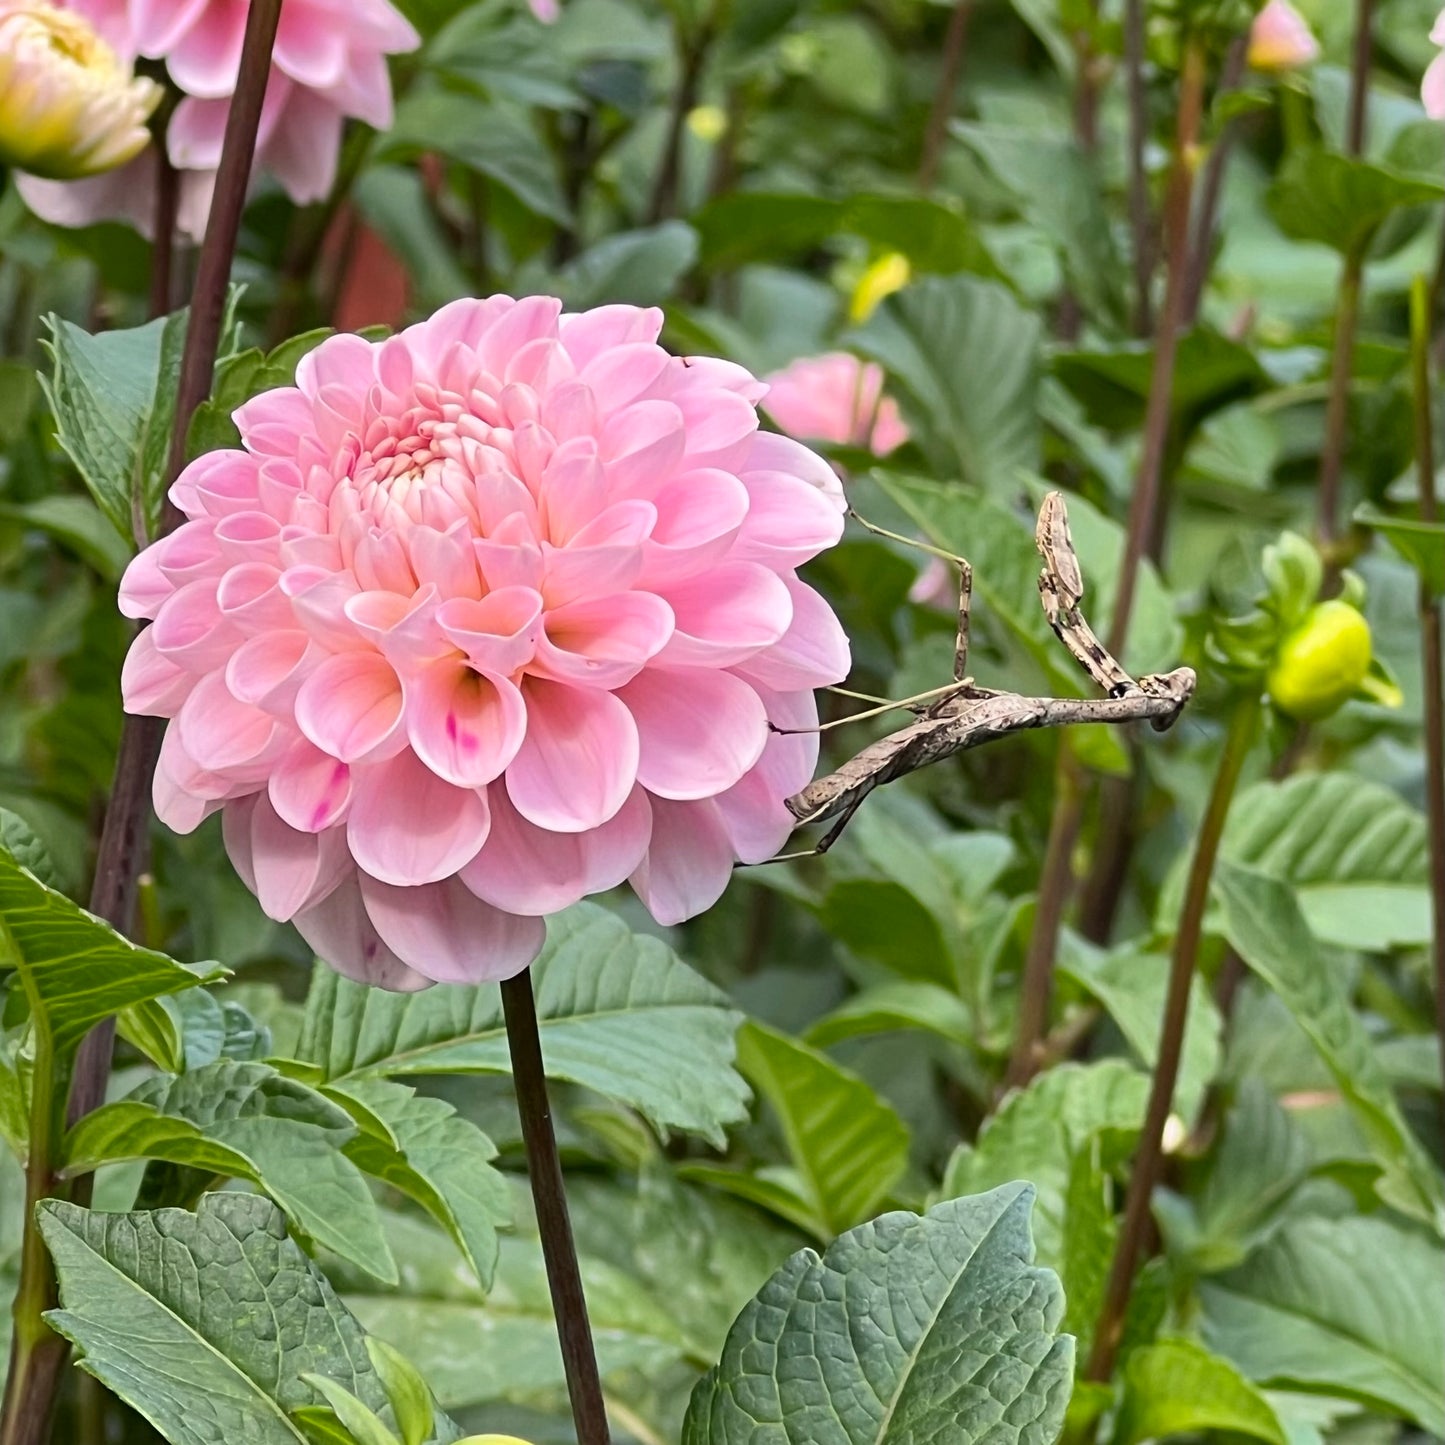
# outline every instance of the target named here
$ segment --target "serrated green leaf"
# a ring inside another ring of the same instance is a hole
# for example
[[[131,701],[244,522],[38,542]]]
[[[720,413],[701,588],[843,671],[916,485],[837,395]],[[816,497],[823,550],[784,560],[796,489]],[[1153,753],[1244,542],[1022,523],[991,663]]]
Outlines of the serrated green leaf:
[[[504,1179],[489,1162],[496,1154],[495,1146],[483,1132],[441,1100],[418,1095],[411,1087],[381,1078],[356,1078],[327,1086],[327,1092],[344,1104],[357,1103],[384,1126],[388,1138],[363,1130],[345,1145],[347,1156],[365,1172],[388,1183],[422,1205],[452,1236],[483,1289],[490,1287],[498,1249],[497,1230],[511,1221],[511,1200]]]
[[[320,1093],[262,1063],[222,1060],[179,1076],[158,1076],[141,1084],[128,1098],[106,1105],[83,1118],[66,1137],[65,1159],[71,1173],[88,1172],[101,1163],[134,1158],[158,1159],[251,1180],[272,1196],[299,1231],[383,1280],[395,1280],[395,1270],[369,1190],[356,1165],[342,1151],[357,1133],[349,1114]]]
[[[17,968],[39,1019],[50,1032],[57,1055],[64,1059],[93,1025],[125,1007],[219,978],[221,969],[202,965],[193,970],[164,955],[137,946],[29,873],[6,848],[0,848],[0,966]]]
[[[55,888],[58,876],[56,867],[45,845],[21,816],[7,808],[0,807],[0,845],[20,867],[26,870],[47,887]]]
[[[941,1192],[949,1196],[974,1194],[1020,1177],[1027,1178],[1038,1192],[1032,1229],[1041,1260],[1055,1266],[1062,1260],[1067,1193],[1075,1156],[1095,1138],[1112,1135],[1130,1138],[1142,1126],[1148,1091],[1148,1078],[1123,1060],[1113,1059],[1086,1065],[1064,1064],[1037,1076],[1025,1090],[1009,1094],[981,1130],[975,1143],[958,1148],[947,1167]]]
[[[1275,1411],[1263,1395],[1229,1363],[1188,1339],[1171,1339],[1137,1349],[1128,1356],[1124,1372],[1124,1399],[1113,1445],[1137,1445],[1143,1441],[1213,1430],[1227,1431],[1278,1445],[1286,1445],[1286,1434]]]
[[[1280,999],[1315,1045],[1384,1172],[1376,1188],[1387,1202],[1440,1230],[1445,1219],[1445,1193],[1439,1173],[1404,1120],[1374,1052],[1363,1022],[1351,1006],[1333,969],[1321,958],[1288,885],[1220,858],[1216,865],[1213,888],[1222,906],[1224,933],[1238,954]]]
[[[738,1066],[774,1111],[787,1143],[789,1155],[814,1222],[814,1232],[826,1239],[863,1220],[875,1210],[906,1167],[909,1141],[908,1128],[862,1079],[800,1041],[750,1020],[738,1033]]]
[[[1432,204],[1445,196],[1445,188],[1435,181],[1406,175],[1370,161],[1321,149],[1299,149],[1290,153],[1268,197],[1270,213],[1284,234],[1294,239],[1321,243],[1344,255],[1362,255],[1387,219],[1402,208]]]
[[[893,1445],[928,1440],[999,1445],[1051,1445],[1061,1427],[1072,1378],[1073,1341],[1057,1334],[1064,1303],[1056,1276],[1033,1266],[1028,1220],[1033,1190],[1017,1183],[983,1196],[947,1201],[922,1216],[896,1212],[849,1231],[819,1255],[804,1249],[787,1262],[743,1311],[728,1337],[720,1363],[695,1387],[684,1424],[682,1445],[787,1445],[791,1441],[826,1441],[833,1445]]]
[[[45,1200],[39,1208],[40,1227],[59,1276],[61,1308],[46,1315],[52,1327],[77,1347],[80,1364],[152,1424],[173,1445],[293,1445],[307,1438],[287,1413],[316,1399],[300,1376],[310,1371],[341,1383],[373,1409],[385,1409],[386,1399],[365,1351],[361,1329],[314,1266],[286,1236],[278,1210],[262,1197],[231,1193],[204,1195],[195,1214],[173,1209],[129,1214],[93,1213],[61,1201]]]
[[[548,1075],[580,1084],[633,1106],[660,1129],[681,1128],[722,1144],[724,1127],[745,1116],[746,1087],[732,1067],[738,1018],[721,992],[696,974],[658,939],[632,933],[618,917],[596,904],[580,904],[548,920],[547,945],[531,969]],[[509,1073],[510,1063],[498,986],[456,987],[403,996],[358,985],[317,967],[298,1051],[302,1059],[319,1065],[327,1081],[434,1073]]]
[[[1445,1289],[1445,1251],[1420,1234],[1382,1217],[1347,1217],[1338,1219],[1308,1218],[1293,1222],[1233,1273],[1201,1286],[1206,1342],[1255,1381],[1355,1399],[1414,1421],[1429,1434],[1445,1435]]]
[[[1222,858],[1290,884],[1312,935],[1325,942],[1351,948],[1384,950],[1399,946],[1424,946],[1431,937],[1425,816],[1390,789],[1350,773],[1310,773],[1277,782],[1261,782],[1242,791],[1232,807],[1221,847]],[[1177,868],[1160,894],[1159,926],[1172,927],[1182,896],[1183,872]]]

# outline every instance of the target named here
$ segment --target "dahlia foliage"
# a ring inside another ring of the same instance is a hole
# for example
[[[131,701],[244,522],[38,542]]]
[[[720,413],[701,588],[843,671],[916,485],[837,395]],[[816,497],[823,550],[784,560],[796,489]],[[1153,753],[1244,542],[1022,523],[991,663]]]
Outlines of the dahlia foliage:
[[[334,181],[345,119],[354,117],[383,130],[391,124],[393,100],[385,56],[417,48],[419,35],[388,0],[287,0],[282,7],[256,147],[254,171],[271,174],[298,205],[325,199]],[[166,128],[168,159],[181,173],[179,225],[197,239],[205,228],[226,119],[237,78],[248,3],[227,0],[64,0],[66,7],[86,18],[127,63],[141,57],[164,61],[171,81],[183,94]],[[19,186],[28,205],[45,219],[64,225],[84,225],[101,219],[126,219],[148,234],[153,218],[156,157],[149,149],[123,169],[87,179],[62,183],[23,177]]]
[[[544,915],[627,880],[660,923],[675,923],[713,904],[737,861],[760,862],[790,833],[784,800],[811,779],[817,748],[816,723],[812,690],[846,675],[849,645],[831,609],[794,571],[840,537],[843,494],[829,464],[792,439],[760,431],[756,407],[768,388],[731,362],[671,357],[657,345],[661,313],[618,305],[566,316],[554,298],[461,300],[383,343],[338,334],[302,361],[295,386],[258,395],[235,414],[245,448],[205,454],[185,469],[170,494],[188,522],[133,560],[120,592],[127,615],[155,619],[133,643],[122,678],[127,709],[169,718],[154,790],[159,817],[182,833],[221,808],[228,852],[270,917],[292,920],[320,955],[351,976],[397,988],[511,976],[540,950]]]

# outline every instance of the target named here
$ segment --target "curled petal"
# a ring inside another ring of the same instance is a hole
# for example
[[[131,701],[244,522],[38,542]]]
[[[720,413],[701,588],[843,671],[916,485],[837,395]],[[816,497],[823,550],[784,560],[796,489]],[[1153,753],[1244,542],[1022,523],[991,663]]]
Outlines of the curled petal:
[[[268,781],[268,794],[278,815],[293,828],[317,834],[344,820],[350,805],[352,790],[350,767],[318,749],[304,738],[296,738],[277,762]]]
[[[531,672],[558,681],[612,689],[630,681],[664,647],[673,632],[673,614],[667,603],[651,593],[627,592],[569,604],[547,611]]]
[[[676,666],[726,667],[740,663],[778,642],[788,632],[793,613],[793,601],[784,579],[764,567],[747,563],[726,563],[702,575],[664,589],[662,594],[674,611],[676,624],[673,636],[658,658],[660,662]]]
[[[654,798],[652,802],[652,835],[647,855],[630,877],[631,886],[655,919],[663,925],[675,925],[709,909],[721,896],[730,880],[734,856],[722,815],[715,801],[676,802]]]
[[[482,787],[501,775],[521,747],[527,725],[526,708],[518,688],[506,677],[479,673],[461,658],[437,660],[408,677],[404,689],[408,738],[417,756],[441,778],[464,788]]]
[[[344,829],[334,828],[320,834],[295,830],[279,817],[263,792],[227,806],[223,812],[223,832],[228,854],[269,917],[284,922],[321,901],[355,869],[346,846]]]
[[[334,969],[358,982],[395,991],[414,991],[429,986],[431,980],[407,965],[383,942],[364,905],[358,881],[354,875],[346,879],[320,903],[296,915],[291,921],[317,955]]]
[[[442,634],[464,653],[471,665],[479,671],[501,676],[511,676],[532,660],[541,631],[543,602],[541,594],[531,587],[503,587],[478,600],[456,599],[443,603],[436,615],[437,624]]]
[[[373,653],[351,652],[328,658],[315,669],[298,690],[295,703],[296,722],[302,733],[324,752],[346,763],[389,756],[405,746],[403,691],[396,673],[386,660]]]
[[[792,621],[783,637],[773,646],[747,659],[737,670],[748,679],[775,690],[785,692],[837,684],[846,677],[852,662],[847,636],[826,601],[815,590],[795,578],[788,578],[785,583],[792,600]]]

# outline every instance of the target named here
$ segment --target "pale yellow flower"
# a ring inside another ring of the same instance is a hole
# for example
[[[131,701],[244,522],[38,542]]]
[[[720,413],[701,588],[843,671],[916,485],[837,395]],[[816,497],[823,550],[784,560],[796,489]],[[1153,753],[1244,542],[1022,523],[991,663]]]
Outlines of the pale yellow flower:
[[[161,98],[161,88],[152,80],[135,76],[82,16],[57,8],[50,0],[0,0],[0,162],[41,178],[71,180],[112,170],[140,154],[150,139],[145,123]]]
[[[849,318],[856,323],[866,320],[887,296],[907,285],[911,278],[911,266],[906,256],[898,252],[888,252],[871,263],[862,273],[850,299]]]

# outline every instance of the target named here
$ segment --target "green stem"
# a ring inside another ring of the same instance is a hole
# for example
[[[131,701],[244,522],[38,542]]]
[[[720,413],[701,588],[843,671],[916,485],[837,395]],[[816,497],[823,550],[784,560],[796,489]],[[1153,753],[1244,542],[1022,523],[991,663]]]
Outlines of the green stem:
[[[955,0],[945,35],[939,77],[925,131],[917,180],[919,188],[925,192],[931,190],[937,178],[948,135],[948,123],[952,115],[955,95],[962,69],[973,0]]]
[[[1163,1163],[1163,1136],[1172,1105],[1183,1048],[1189,999],[1199,951],[1212,874],[1233,795],[1256,734],[1260,711],[1260,695],[1251,692],[1237,707],[1230,724],[1193,855],[1172,956],[1157,1058],[1140,1143],[1131,1173],[1119,1238],[1084,1378],[1101,1382],[1109,1380],[1122,1336],[1130,1294],[1151,1221],[1150,1205]]]
[[[1333,353],[1317,494],[1317,528],[1321,545],[1332,562],[1338,536],[1340,497],[1344,455],[1348,437],[1349,396],[1353,373],[1355,342],[1363,276],[1363,255],[1358,250],[1345,258],[1339,286]]]

